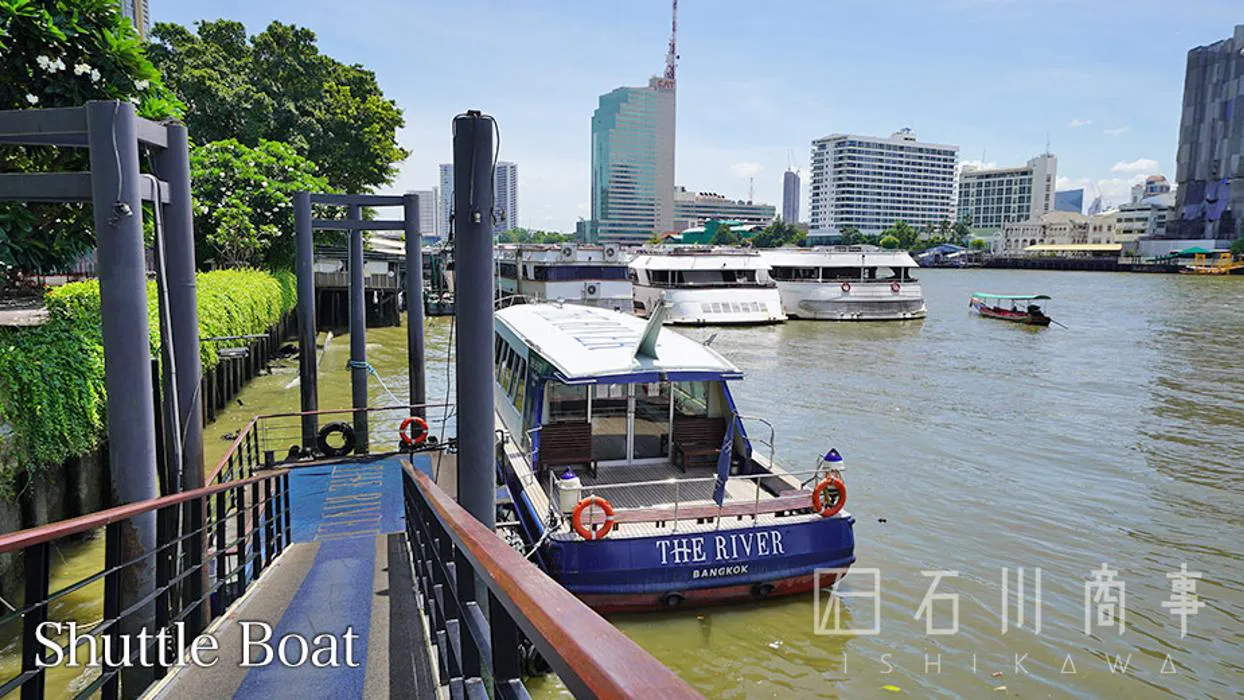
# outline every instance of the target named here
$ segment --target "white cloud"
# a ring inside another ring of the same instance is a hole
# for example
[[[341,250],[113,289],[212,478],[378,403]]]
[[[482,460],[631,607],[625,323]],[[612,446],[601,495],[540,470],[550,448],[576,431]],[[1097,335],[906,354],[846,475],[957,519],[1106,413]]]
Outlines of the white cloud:
[[[740,162],[730,166],[731,173],[739,177],[750,177],[756,175],[762,168],[761,164],[754,162]]]
[[[961,161],[960,165],[964,167],[971,167],[979,169],[993,169],[997,168],[997,162],[987,162],[977,159],[975,160],[967,160]]]
[[[1159,168],[1159,164],[1156,160],[1144,158],[1139,158],[1133,161],[1127,162],[1120,161],[1113,165],[1110,172],[1119,173],[1149,173],[1156,172]]]
[[[1112,136],[1116,136],[1124,134],[1129,132],[1130,128],[1125,126],[1124,127],[1105,129],[1103,132],[1104,134]]]
[[[1079,118],[1071,120],[1069,126],[1073,128],[1077,128],[1089,125],[1093,122],[1088,119],[1080,119]]]

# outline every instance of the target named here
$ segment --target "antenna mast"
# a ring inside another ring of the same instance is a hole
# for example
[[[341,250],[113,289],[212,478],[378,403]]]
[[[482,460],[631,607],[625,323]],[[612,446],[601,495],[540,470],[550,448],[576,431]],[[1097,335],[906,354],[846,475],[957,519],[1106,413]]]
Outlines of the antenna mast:
[[[671,34],[668,47],[665,65],[664,79],[673,85],[675,80],[677,55],[676,46],[677,20],[677,8],[678,4],[677,0],[672,0],[672,21]]]

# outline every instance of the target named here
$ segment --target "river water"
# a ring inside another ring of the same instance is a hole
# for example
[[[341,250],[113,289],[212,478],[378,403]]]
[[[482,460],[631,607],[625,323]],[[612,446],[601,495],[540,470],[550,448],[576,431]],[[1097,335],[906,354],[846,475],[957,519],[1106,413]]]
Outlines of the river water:
[[[847,458],[848,510],[856,516],[857,562],[834,609],[827,595],[670,614],[616,617],[618,627],[711,698],[1008,695],[1024,697],[1237,697],[1244,689],[1244,280],[1184,276],[987,270],[922,270],[928,319],[901,323],[794,322],[772,327],[721,330],[714,346],[748,375],[732,389],[743,413],[767,417],[776,425],[779,463],[805,470],[831,445]],[[297,409],[296,362],[254,381],[206,432],[210,462],[229,445],[221,436],[237,429],[253,414]],[[966,306],[971,291],[1052,294],[1048,312],[1069,328],[1032,329],[976,316]],[[393,394],[406,395],[404,329],[372,329],[368,357]],[[321,406],[347,406],[346,338],[332,341],[322,363]],[[445,396],[449,319],[428,321],[429,395]],[[1183,633],[1170,602],[1181,564],[1192,574],[1198,604]],[[59,567],[70,573],[102,555],[88,544]],[[1008,631],[1002,632],[1002,568],[1009,568]],[[539,697],[565,695],[555,678],[536,683]],[[1018,625],[1017,568],[1024,567],[1024,621]],[[373,381],[372,403],[390,401]],[[687,334],[704,339],[716,329],[693,329]],[[386,422],[372,434],[392,436]]]

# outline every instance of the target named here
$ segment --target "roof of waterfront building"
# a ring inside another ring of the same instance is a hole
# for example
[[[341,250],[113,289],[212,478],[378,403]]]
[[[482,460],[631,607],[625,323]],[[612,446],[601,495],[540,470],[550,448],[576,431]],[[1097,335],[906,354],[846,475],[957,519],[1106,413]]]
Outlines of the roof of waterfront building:
[[[761,255],[771,266],[782,267],[803,267],[814,266],[837,267],[867,267],[876,266],[899,267],[919,267],[907,251],[872,249],[854,246],[829,246],[809,248],[780,248],[762,251]]]
[[[577,305],[551,304],[520,304],[496,311],[496,319],[557,369],[566,380],[655,372],[709,372],[741,376],[739,369],[711,348],[666,328],[657,335],[654,357],[636,354],[648,323],[645,319],[604,309]]]

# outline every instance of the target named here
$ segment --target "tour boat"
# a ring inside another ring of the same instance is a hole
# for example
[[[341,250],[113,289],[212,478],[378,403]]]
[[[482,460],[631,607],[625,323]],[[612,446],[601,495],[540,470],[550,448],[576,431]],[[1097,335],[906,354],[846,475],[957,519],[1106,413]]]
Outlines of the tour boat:
[[[630,312],[632,305],[632,290],[625,253],[618,245],[582,245],[566,244],[514,244],[497,246],[495,254],[497,294],[502,306],[535,301],[558,301]]]
[[[786,471],[774,463],[772,425],[761,419],[741,416],[727,383],[742,378],[741,371],[709,347],[661,327],[666,307],[657,307],[648,321],[608,310],[565,304],[524,304],[501,309],[496,312],[496,415],[503,436],[497,457],[498,478],[506,497],[499,499],[498,530],[567,589],[601,612],[638,611],[752,600],[808,592],[816,584],[828,588],[854,561],[853,517],[843,509],[846,496],[839,455],[833,449],[803,473]]]
[[[912,273],[919,266],[906,251],[885,250],[872,246],[834,246],[805,249],[787,248],[763,251],[761,256],[770,266],[770,275],[777,285],[784,313],[790,318],[823,320],[866,321],[919,319],[926,316],[926,308],[921,286]]]
[[[1046,295],[1003,295],[977,292],[973,294],[968,305],[977,311],[980,315],[1032,326],[1049,326],[1052,321],[1035,302],[1052,298]],[[1020,308],[1022,302],[1024,307]]]
[[[648,316],[663,302],[668,305],[667,323],[689,325],[733,325],[779,323],[785,320],[777,287],[769,275],[769,266],[757,252],[745,249],[701,246],[645,247],[632,258],[630,265],[635,311],[642,316]]]

